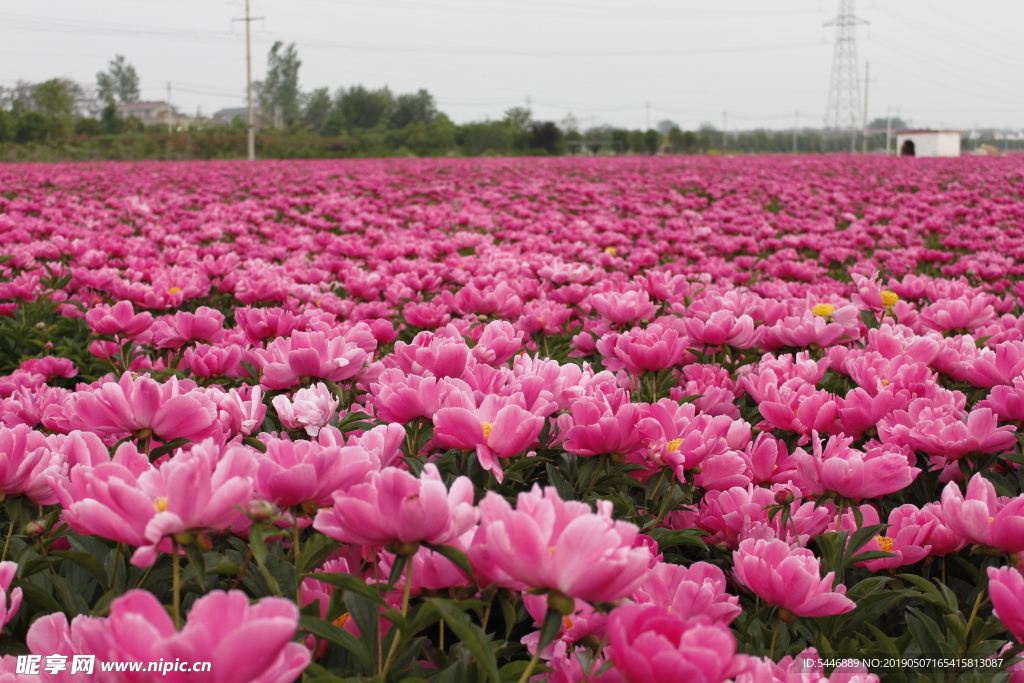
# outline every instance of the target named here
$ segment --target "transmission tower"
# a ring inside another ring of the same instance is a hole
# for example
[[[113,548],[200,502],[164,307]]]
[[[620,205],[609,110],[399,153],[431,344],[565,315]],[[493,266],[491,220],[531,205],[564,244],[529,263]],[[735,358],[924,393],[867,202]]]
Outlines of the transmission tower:
[[[839,0],[836,18],[824,25],[836,27],[836,35],[825,120],[826,131],[834,135],[842,131],[849,131],[851,151],[855,150],[856,140],[861,104],[856,46],[856,25],[868,23],[854,15],[854,0]]]

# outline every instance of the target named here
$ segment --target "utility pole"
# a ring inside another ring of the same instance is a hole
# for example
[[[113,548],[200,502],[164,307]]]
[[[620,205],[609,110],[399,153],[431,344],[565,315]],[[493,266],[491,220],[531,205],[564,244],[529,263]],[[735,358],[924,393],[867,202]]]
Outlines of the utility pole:
[[[793,154],[798,154],[798,121],[799,113],[797,109],[794,117],[793,140]]]
[[[868,23],[855,15],[854,0],[839,0],[836,17],[824,25],[837,27],[824,127],[838,137],[841,131],[847,131],[850,135],[850,151],[854,152],[856,148],[856,119],[860,112],[859,72],[856,49],[856,26]]]
[[[171,83],[169,80],[167,83],[167,97],[168,117],[167,121],[168,129],[168,134],[171,134],[173,130],[172,117],[173,119],[173,109],[171,103]]]
[[[887,108],[887,120],[886,143],[886,154],[889,155],[890,154],[891,144],[892,131],[891,124],[891,106]]]
[[[862,153],[866,153],[868,144],[867,139],[868,109],[869,70],[869,62],[866,62],[865,67],[864,107],[864,112],[862,120]]]
[[[246,67],[247,79],[246,83],[247,101],[247,157],[249,161],[255,160],[255,123],[252,94],[251,34],[250,26],[253,21],[264,19],[261,17],[251,17],[250,12],[250,0],[245,1],[245,18],[232,19],[235,21],[244,21],[246,25]]]

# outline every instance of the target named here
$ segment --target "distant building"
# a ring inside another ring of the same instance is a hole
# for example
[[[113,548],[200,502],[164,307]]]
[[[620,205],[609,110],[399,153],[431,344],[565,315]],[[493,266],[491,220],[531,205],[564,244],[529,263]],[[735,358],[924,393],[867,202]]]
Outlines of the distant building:
[[[953,130],[898,130],[896,134],[896,147],[898,156],[937,157],[959,157],[961,152],[961,135],[959,131]]]
[[[177,129],[187,129],[193,122],[192,118],[182,114],[166,102],[162,101],[152,101],[150,102],[138,102],[118,105],[117,112],[122,117],[139,119],[144,125],[167,125],[169,118],[172,125]]]
[[[218,111],[211,117],[210,123],[214,125],[229,125],[237,119],[241,119],[243,122],[247,122],[248,112],[247,107],[236,107],[234,108],[225,108]],[[257,108],[254,112],[255,125],[258,129],[262,124],[262,119]]]

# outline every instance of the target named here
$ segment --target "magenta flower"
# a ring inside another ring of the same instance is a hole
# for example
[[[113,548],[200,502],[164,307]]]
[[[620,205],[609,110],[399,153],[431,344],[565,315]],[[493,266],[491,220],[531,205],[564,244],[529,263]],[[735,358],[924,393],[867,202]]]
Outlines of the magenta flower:
[[[22,602],[23,592],[20,586],[11,590],[11,584],[16,575],[18,568],[18,563],[4,560],[0,565],[0,629],[15,618]]]
[[[457,538],[470,529],[476,520],[476,511],[473,506],[474,490],[469,478],[459,477],[447,491],[435,464],[426,465],[420,478],[393,467],[372,474],[368,482],[355,485],[346,491],[334,492],[332,508],[319,511],[313,525],[315,529],[342,542],[362,545],[385,546],[394,543],[418,543],[445,544]]]
[[[889,527],[885,530],[884,535],[876,535],[856,552],[879,551],[893,553],[895,557],[887,557],[856,563],[874,572],[884,569],[891,569],[916,563],[931,554],[931,546],[928,541],[937,522],[933,517],[923,524],[918,523],[918,509],[908,504],[895,509],[890,514],[888,520]],[[878,511],[871,505],[860,506],[862,517],[862,526],[872,526],[879,523]],[[855,518],[850,529],[851,533],[855,532],[856,522]],[[851,514],[842,521],[854,516]]]
[[[792,485],[775,484],[771,489],[756,486],[734,487],[724,491],[708,491],[702,501],[696,521],[696,526],[709,532],[708,543],[724,544],[735,550],[743,540],[754,538],[778,538],[792,545],[804,545],[809,539],[825,530],[834,512],[830,504],[816,507],[813,502],[801,503],[795,500],[789,504],[791,521],[784,525],[779,514],[768,520],[768,508],[777,505],[776,494],[782,494],[786,497],[794,495]]]
[[[503,497],[490,491],[480,503],[481,525],[476,541],[470,548],[470,557],[474,564],[492,565],[509,578],[510,587],[553,590],[569,597],[595,602],[618,600],[630,594],[644,579],[651,557],[649,549],[633,545],[639,529],[630,523],[613,520],[611,503],[599,500],[597,514],[585,503],[561,500],[554,488],[541,489],[536,484],[531,491],[520,493],[514,510]],[[484,549],[480,544],[481,536],[485,543]]]
[[[829,573],[822,579],[820,575],[821,563],[810,550],[803,548],[792,549],[783,541],[749,539],[741,542],[733,557],[736,580],[767,602],[780,608],[780,617],[791,621],[793,616],[816,617],[846,613],[854,609],[857,605],[845,596],[846,587],[842,584],[833,590],[833,573]]]
[[[493,321],[485,326],[478,342],[472,350],[472,355],[478,362],[492,366],[502,365],[514,356],[522,347],[523,331],[517,332],[510,323],[503,321]]]
[[[54,502],[51,489],[44,476],[44,471],[57,469],[64,459],[53,453],[50,445],[42,433],[35,431],[23,423],[10,428],[0,426],[0,492],[4,497],[22,495],[42,504],[50,504]]]
[[[316,442],[279,439],[270,439],[266,442],[267,452],[255,455],[258,465],[255,478],[255,495],[270,501],[283,508],[301,507],[312,508],[311,513],[318,507],[329,505],[335,492],[346,490],[366,480],[370,472],[377,469],[375,457],[359,446],[342,447],[334,446],[324,446]]]
[[[1003,385],[1010,385],[1024,373],[1024,341],[1009,341],[999,344],[994,350],[982,349],[978,356],[972,359],[966,371],[968,381],[974,386],[988,388]]]
[[[349,341],[345,335],[332,336],[320,331],[304,332],[293,332],[288,338],[279,338],[269,343],[266,349],[253,351],[259,367],[262,371],[261,384],[265,389],[284,389],[316,379],[338,382],[350,379],[361,370],[376,346],[375,340],[367,327],[364,335],[358,335],[355,341]]]
[[[117,335],[132,338],[136,337],[147,331],[153,323],[152,315],[147,312],[136,314],[130,301],[120,301],[113,306],[99,305],[86,312],[86,321],[95,334]]]
[[[168,553],[173,549],[172,538],[180,545],[194,542],[208,531],[223,531],[247,524],[247,520],[242,509],[252,498],[252,479],[256,465],[249,449],[238,446],[230,446],[223,450],[208,439],[186,453],[180,453],[157,469],[139,475],[138,486],[149,499],[154,512],[146,524],[144,534],[146,543],[141,545],[130,560],[134,566],[148,567],[155,561],[157,551]],[[88,506],[76,512],[87,520],[94,506]],[[132,497],[137,506],[140,501],[137,495]],[[102,512],[109,516],[108,508]]]
[[[174,683],[200,682],[211,683],[291,683],[310,662],[310,653],[302,643],[292,642],[298,623],[298,607],[290,600],[268,597],[250,606],[248,597],[241,591],[213,591],[197,599],[189,612],[187,624],[177,632],[167,611],[150,592],[133,589],[111,603],[109,616],[105,618],[78,616],[69,625],[63,613],[50,614],[32,623],[27,638],[28,649],[37,654],[91,654],[101,661],[149,662],[165,661],[211,662],[210,673],[162,671],[158,680]],[[127,683],[145,679],[128,674],[121,676],[115,674],[111,681]]]
[[[126,371],[117,382],[109,381],[92,390],[72,395],[71,422],[72,428],[107,435],[123,436],[129,434],[143,440],[155,436],[168,443],[178,437],[196,441],[218,433],[217,406],[201,393],[193,391],[194,383],[173,378],[162,384],[147,376],[133,378]]]
[[[452,392],[447,398],[445,407],[438,410],[434,416],[435,438],[445,446],[468,450],[473,448],[483,469],[493,472],[498,482],[503,480],[503,471],[498,458],[509,457],[521,453],[535,441],[543,428],[545,419],[516,404],[523,399],[521,395],[513,397],[501,397],[490,394],[485,397],[479,408],[474,407],[475,401],[463,393]]]
[[[879,498],[887,494],[902,490],[911,484],[921,470],[910,465],[912,454],[907,447],[893,444],[885,445],[869,443],[867,451],[860,451],[849,447],[854,438],[832,436],[823,448],[819,438],[814,434],[811,455],[802,449],[797,449],[792,456],[803,475],[811,485],[811,493],[820,494],[827,492],[837,494],[848,499],[857,501],[867,498]]]
[[[828,432],[835,431],[835,421],[840,407],[839,400],[836,396],[825,391],[817,390],[811,384],[804,384],[794,391],[788,384],[777,387],[768,385],[765,397],[758,405],[758,410],[767,422],[775,428],[791,431],[801,435],[799,442],[802,446],[808,442],[812,432]]]
[[[949,482],[943,490],[941,496],[942,514],[948,527],[970,542],[993,548],[1009,553],[1024,552],[1024,495],[1010,499],[997,497],[993,484],[979,474],[975,474],[968,483],[966,499],[961,493],[959,486],[954,482]]]
[[[610,322],[618,324],[635,323],[643,319],[653,319],[657,311],[657,307],[652,303],[647,292],[631,290],[623,292],[606,292],[592,295],[590,302],[597,313]]]
[[[1006,451],[1016,443],[1013,426],[998,426],[997,416],[988,408],[978,407],[966,414],[950,405],[938,405],[927,397],[912,400],[907,410],[898,410],[883,419],[878,426],[880,439],[884,442],[905,445],[943,459],[954,460],[970,454],[980,454]]]
[[[687,338],[671,328],[667,328],[657,324],[651,324],[644,328],[636,327],[625,333],[608,335],[597,342],[597,349],[605,358],[605,364],[609,370],[616,371],[624,367],[632,375],[640,375],[646,372],[654,372],[682,365],[687,356],[692,362],[693,356],[687,353]]]
[[[395,342],[394,353],[384,358],[385,367],[396,367],[408,374],[424,375],[428,373],[436,377],[460,377],[466,369],[471,352],[462,336],[452,324],[437,333],[420,332],[411,343]]]
[[[564,445],[565,450],[576,455],[625,454],[635,451],[641,444],[641,436],[635,428],[642,415],[639,404],[627,403],[614,410],[605,399],[594,397],[584,397],[572,404],[570,409],[572,422],[566,433],[567,439]]]
[[[976,407],[991,409],[1002,421],[1013,421],[1024,422],[1024,377],[1015,377],[1011,386],[995,386],[988,395],[986,399],[978,403]]]
[[[611,613],[608,624],[609,655],[615,666],[628,683],[665,683],[669,681],[685,681],[693,683],[723,683],[746,669],[745,657],[737,656],[735,638],[726,626],[700,619],[685,620],[662,607],[629,604],[618,608]]]
[[[469,393],[472,389],[461,380],[445,378],[437,378],[431,375],[408,374],[399,368],[391,368],[384,371],[371,386],[377,418],[390,423],[406,424],[421,417],[431,421],[449,393],[460,390]]]
[[[705,562],[695,562],[688,567],[660,562],[648,574],[642,585],[631,596],[634,602],[641,604],[651,604],[661,607],[669,608],[672,614],[685,619],[705,617],[714,622],[727,626],[743,611],[738,604],[739,597],[727,592],[727,580],[722,570],[716,566]]]
[[[922,326],[926,329],[942,332],[961,331],[969,333],[993,320],[996,316],[994,309],[984,297],[972,297],[966,300],[941,299],[921,310],[919,316]]]
[[[994,613],[1019,642],[1024,642],[1024,578],[1018,569],[1011,567],[989,567],[987,571],[989,580],[988,590],[992,601]]]
[[[159,321],[152,327],[153,343],[157,349],[168,348],[177,349],[188,342],[197,341],[216,342],[223,336],[225,319],[223,314],[216,310],[205,306],[200,306],[194,313],[179,311],[173,315]]]
[[[748,315],[737,315],[727,310],[713,311],[706,319],[697,316],[684,319],[686,332],[691,341],[691,347],[696,348],[702,345],[712,347],[730,346],[740,349],[747,349],[759,345],[763,327],[755,327],[754,320]]]

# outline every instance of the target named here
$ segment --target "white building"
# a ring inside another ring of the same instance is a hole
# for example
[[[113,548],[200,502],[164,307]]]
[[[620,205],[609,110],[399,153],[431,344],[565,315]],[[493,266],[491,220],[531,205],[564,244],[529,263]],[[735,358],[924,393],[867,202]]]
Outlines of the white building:
[[[898,156],[937,157],[960,157],[961,145],[961,136],[959,131],[953,130],[901,130],[896,132],[896,147]]]

